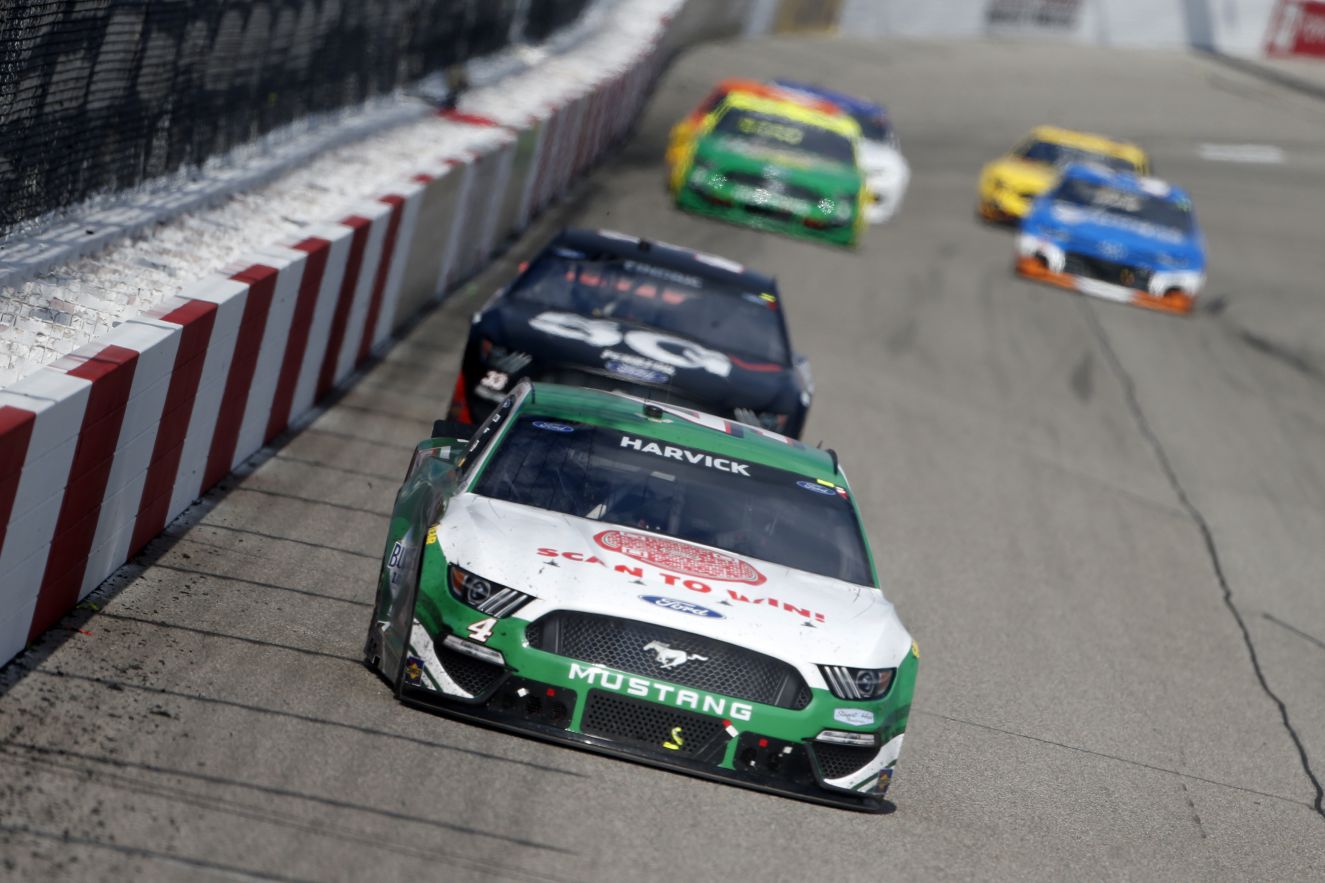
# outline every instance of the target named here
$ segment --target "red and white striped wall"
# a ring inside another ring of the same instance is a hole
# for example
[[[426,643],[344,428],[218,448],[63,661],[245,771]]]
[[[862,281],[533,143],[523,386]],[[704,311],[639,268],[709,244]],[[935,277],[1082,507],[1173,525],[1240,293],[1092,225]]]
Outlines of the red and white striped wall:
[[[374,354],[410,316],[482,268],[504,241],[555,200],[624,133],[638,113],[661,59],[655,43],[625,69],[606,72],[598,82],[515,127],[476,115],[452,115],[455,124],[487,129],[464,156],[435,159],[393,191],[351,207],[344,217],[304,229],[298,238],[264,248],[226,271],[200,280],[148,314],[122,324],[100,340],[0,391],[0,664],[13,657],[161,532],[174,517],[304,413]]]

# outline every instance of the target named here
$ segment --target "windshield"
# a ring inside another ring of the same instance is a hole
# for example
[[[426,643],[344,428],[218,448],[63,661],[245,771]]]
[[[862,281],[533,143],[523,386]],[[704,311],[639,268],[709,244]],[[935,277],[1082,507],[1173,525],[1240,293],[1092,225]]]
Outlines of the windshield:
[[[1110,215],[1141,221],[1187,233],[1191,231],[1194,223],[1190,203],[1185,199],[1173,200],[1128,190],[1121,190],[1079,178],[1068,178],[1054,192],[1052,197],[1055,201],[1102,211]]]
[[[1057,166],[1064,166],[1073,162],[1091,162],[1105,166],[1113,170],[1131,173],[1136,173],[1140,171],[1133,163],[1123,158],[1087,151],[1050,142],[1034,140],[1016,151],[1016,155],[1031,161],[1041,162]]]
[[[861,585],[873,585],[861,530],[847,492],[806,476],[751,462],[741,461],[593,425],[528,416],[517,421],[484,470],[473,492],[484,496],[605,523],[641,529]]]
[[[676,333],[703,345],[761,363],[786,366],[790,360],[777,297],[771,292],[747,291],[730,283],[637,261],[606,255],[590,255],[556,246],[543,254],[514,284],[507,296],[513,301],[572,311],[581,315],[633,323]]]
[[[883,142],[892,142],[892,132],[887,116],[882,113],[859,113],[852,116],[860,126],[862,131],[862,137],[870,141]]]
[[[822,127],[803,123],[786,117],[737,108],[731,108],[719,118],[712,131],[713,135],[724,135],[773,148],[806,153],[848,165],[855,165],[854,146],[849,138]]]

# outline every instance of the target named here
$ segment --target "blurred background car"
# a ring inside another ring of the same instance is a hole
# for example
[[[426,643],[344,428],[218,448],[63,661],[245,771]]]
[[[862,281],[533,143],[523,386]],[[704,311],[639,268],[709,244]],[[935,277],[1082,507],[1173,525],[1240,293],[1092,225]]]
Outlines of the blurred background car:
[[[673,167],[670,185],[678,208],[765,230],[853,247],[866,221],[862,209],[867,195],[857,159],[861,127],[847,115],[821,112],[794,101],[766,98],[733,91],[705,120]]]
[[[686,155],[706,118],[714,112],[731,93],[738,93],[777,100],[788,100],[800,103],[813,110],[828,114],[843,114],[842,110],[836,103],[786,89],[757,80],[745,78],[728,78],[719,82],[713,89],[696,107],[671,128],[664,160],[669,181],[678,162]]]
[[[1089,161],[1117,170],[1143,175],[1149,174],[1149,161],[1144,151],[1134,144],[1100,135],[1043,125],[1035,128],[1021,141],[1004,155],[989,163],[982,169],[979,180],[978,214],[987,220],[998,222],[1014,221],[1026,216],[1033,200],[1053,186],[1061,169],[1072,162]]]
[[[857,122],[862,132],[859,155],[859,165],[864,175],[869,198],[865,207],[866,218],[871,224],[885,223],[896,214],[904,198],[910,179],[910,168],[903,155],[886,108],[881,104],[816,85],[778,78],[775,85],[810,99],[822,99],[837,105]]]
[[[1173,313],[1189,313],[1205,281],[1205,244],[1186,192],[1166,182],[1086,163],[1068,165],[1055,189],[1034,201],[1016,242],[1016,267],[1019,274],[1097,297]]]
[[[448,414],[454,421],[482,422],[522,378],[629,393],[650,400],[685,406],[796,438],[802,433],[814,392],[808,360],[792,351],[776,281],[725,258],[614,232],[569,229],[556,236],[507,288],[499,292],[474,317]]]

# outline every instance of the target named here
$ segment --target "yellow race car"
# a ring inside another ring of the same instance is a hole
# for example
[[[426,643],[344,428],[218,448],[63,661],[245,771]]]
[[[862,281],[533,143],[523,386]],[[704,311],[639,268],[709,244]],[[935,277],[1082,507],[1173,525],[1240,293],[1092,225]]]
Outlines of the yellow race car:
[[[1049,126],[1038,126],[1006,154],[987,164],[980,174],[977,212],[987,220],[1000,222],[1017,221],[1026,216],[1034,199],[1049,189],[1057,179],[1060,168],[1072,162],[1093,162],[1115,170],[1144,176],[1149,174],[1149,163],[1145,152],[1137,145],[1098,135]]]

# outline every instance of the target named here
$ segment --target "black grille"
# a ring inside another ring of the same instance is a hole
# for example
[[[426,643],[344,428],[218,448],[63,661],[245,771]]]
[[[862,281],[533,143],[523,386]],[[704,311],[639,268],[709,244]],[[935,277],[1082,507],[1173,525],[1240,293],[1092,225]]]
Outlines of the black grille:
[[[476,697],[482,697],[494,686],[504,673],[504,667],[483,661],[451,649],[439,641],[434,645],[437,656],[449,676],[463,689]]]
[[[879,751],[879,746],[862,747],[839,745],[817,742],[813,746],[813,751],[824,779],[837,779],[851,774],[862,768],[875,758]]]
[[[1144,290],[1148,287],[1151,271],[1070,252],[1065,255],[1065,273],[1081,276],[1131,288]]]
[[[721,720],[701,715],[626,698],[597,690],[590,690],[581,723],[581,730],[586,733],[651,748],[660,753],[717,761],[721,759],[723,747],[730,738]]]
[[[757,173],[735,172],[728,172],[724,174],[729,182],[766,189],[772,193],[776,193],[797,199],[815,202],[822,198],[819,192],[811,188],[789,183],[777,178],[768,178]]]
[[[751,204],[743,204],[742,209],[748,214],[785,222],[793,221],[796,217],[792,212],[761,205]]]
[[[769,705],[800,710],[806,707],[812,698],[809,688],[790,664],[750,650],[691,633],[640,622],[580,612],[558,611],[545,616],[528,626],[526,637],[532,647],[567,657],[710,692]],[[655,653],[644,648],[655,641],[704,660],[692,659],[673,668],[663,668]]]

